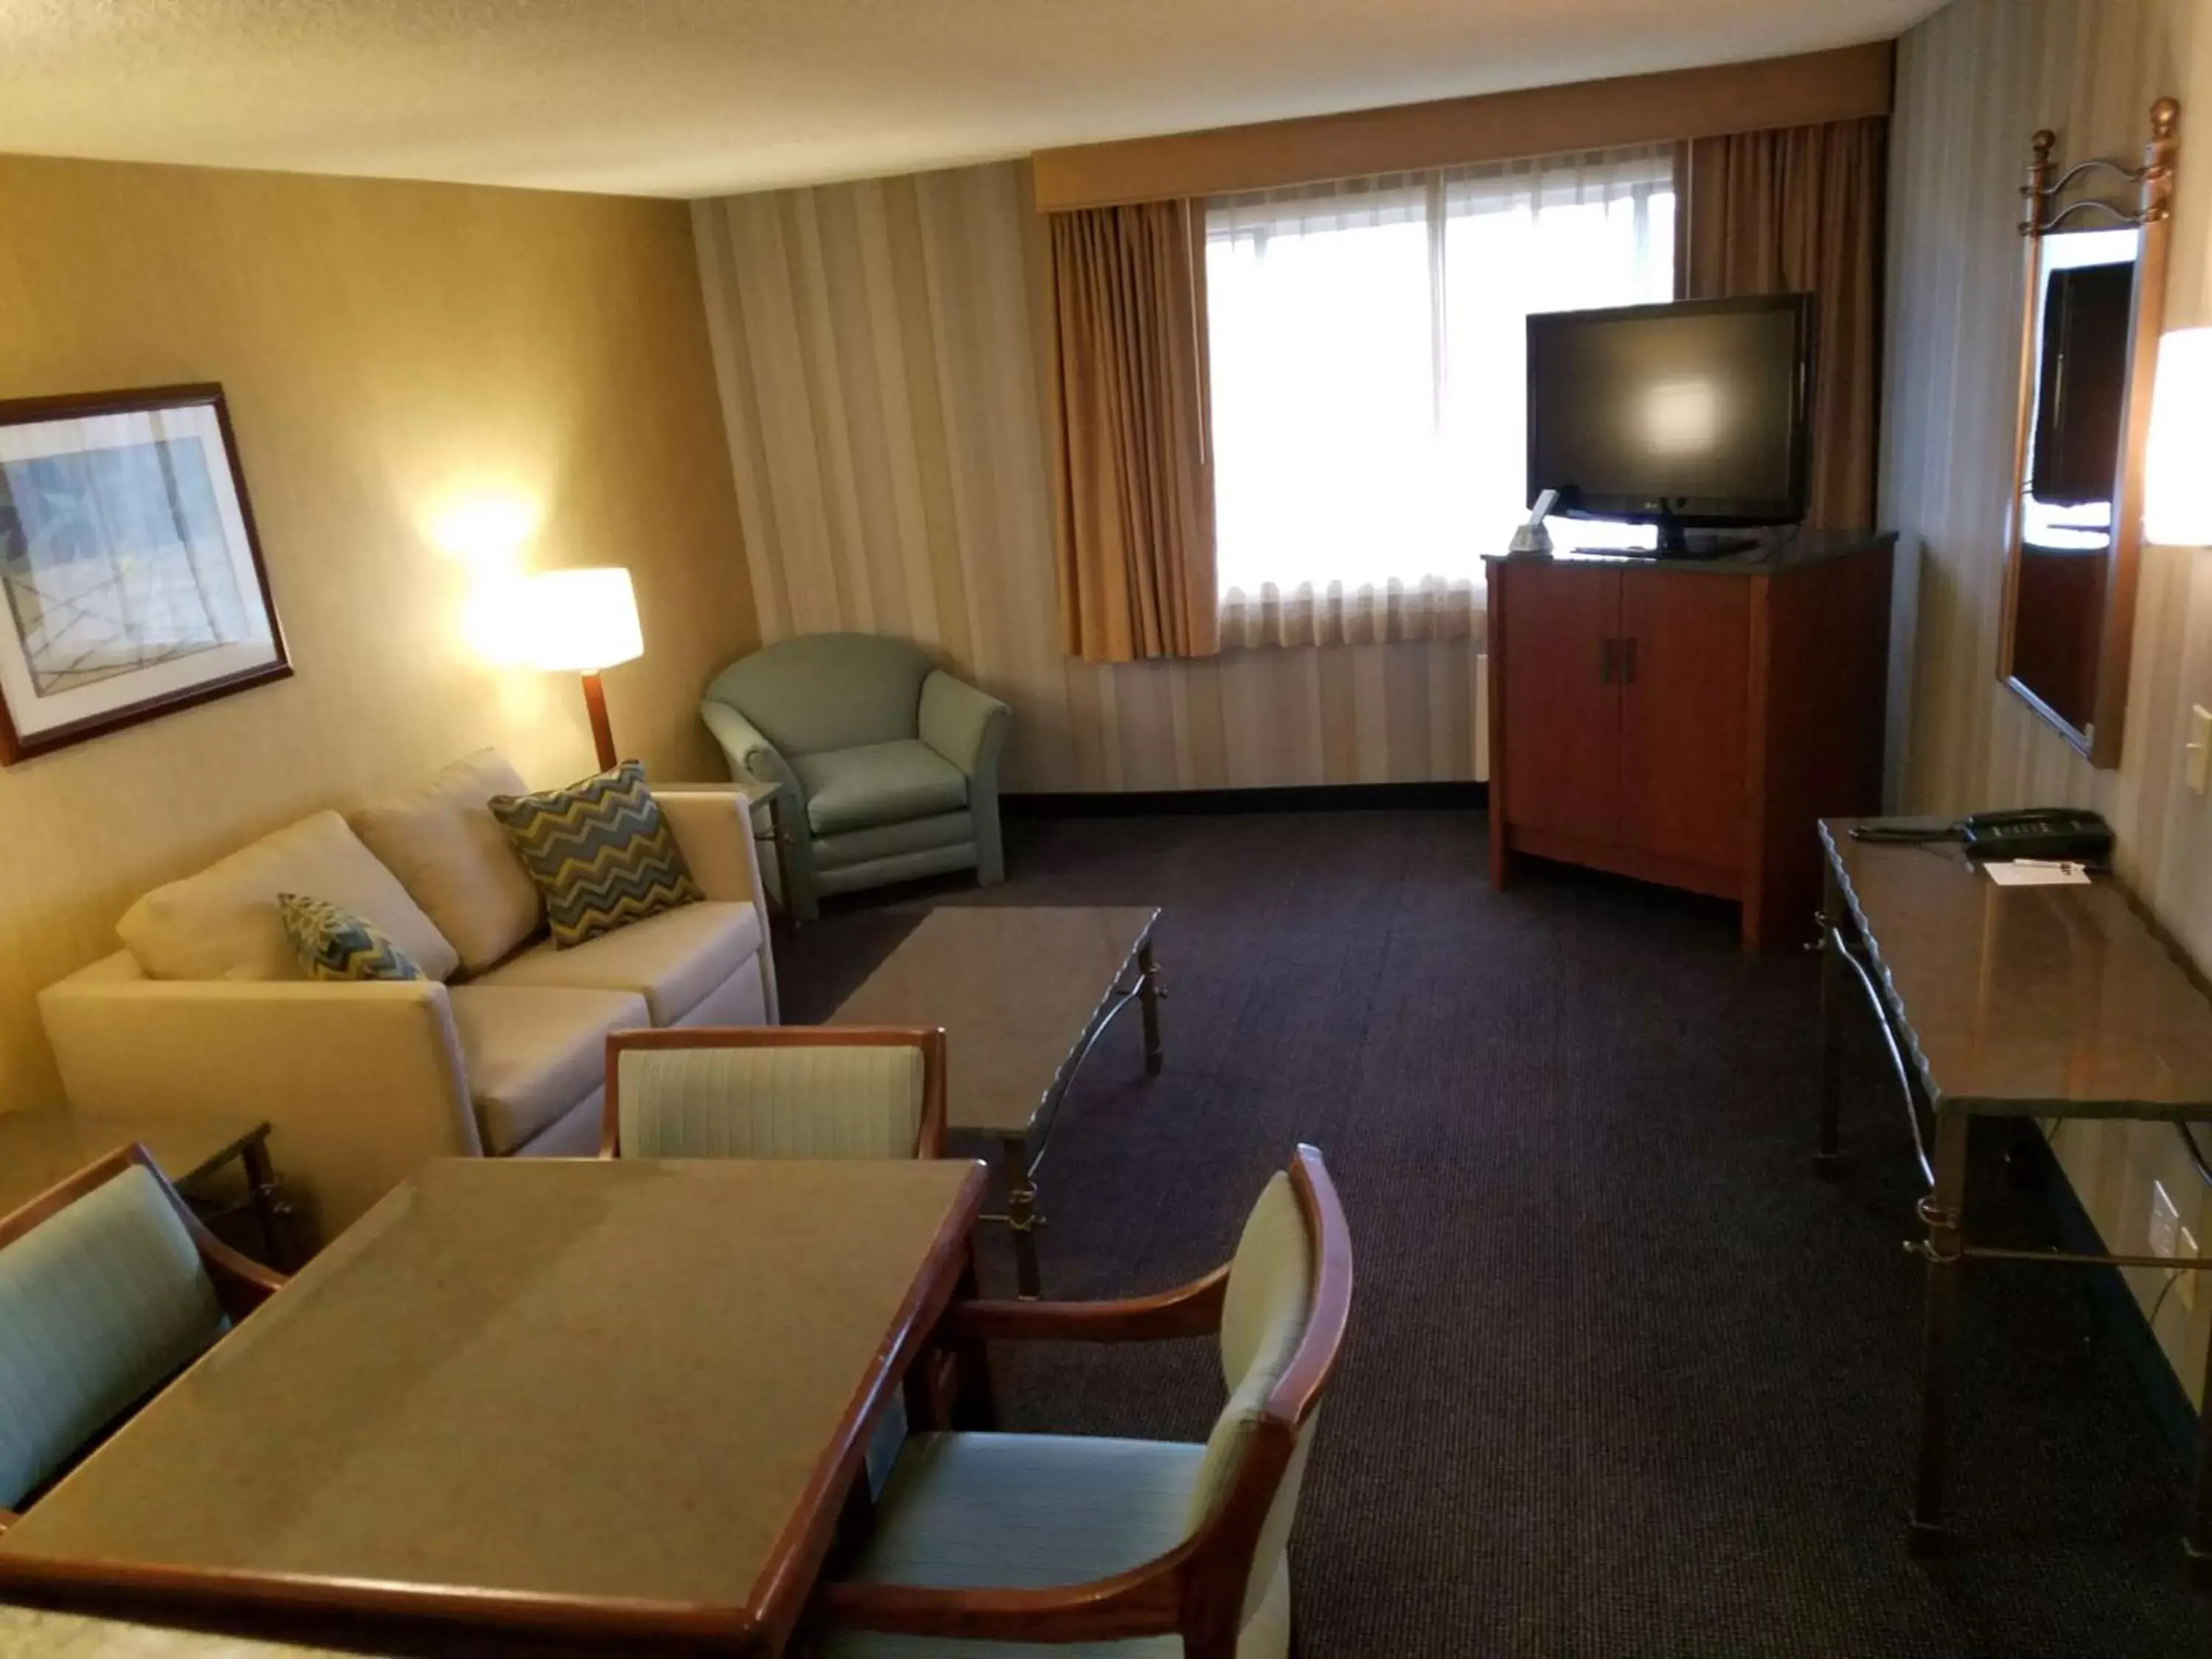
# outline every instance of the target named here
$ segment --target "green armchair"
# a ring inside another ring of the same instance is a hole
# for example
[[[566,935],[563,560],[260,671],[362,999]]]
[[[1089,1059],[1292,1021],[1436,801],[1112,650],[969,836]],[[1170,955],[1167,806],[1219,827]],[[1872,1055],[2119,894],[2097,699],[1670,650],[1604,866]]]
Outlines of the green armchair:
[[[797,636],[771,645],[726,667],[708,687],[702,717],[723,749],[735,779],[780,783],[788,803],[774,883],[789,913],[802,921],[817,917],[820,896],[972,867],[982,886],[1004,881],[996,770],[1010,716],[1007,706],[936,668],[918,646],[894,638],[841,633]]]

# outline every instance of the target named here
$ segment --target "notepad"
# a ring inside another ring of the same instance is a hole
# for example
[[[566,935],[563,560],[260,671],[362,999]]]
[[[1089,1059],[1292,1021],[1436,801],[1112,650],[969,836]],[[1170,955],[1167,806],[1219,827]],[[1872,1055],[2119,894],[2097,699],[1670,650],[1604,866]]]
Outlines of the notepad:
[[[1983,865],[1992,882],[2007,886],[2027,886],[2090,884],[2090,878],[2081,864],[2069,862],[2022,860],[2008,861],[1990,861]]]

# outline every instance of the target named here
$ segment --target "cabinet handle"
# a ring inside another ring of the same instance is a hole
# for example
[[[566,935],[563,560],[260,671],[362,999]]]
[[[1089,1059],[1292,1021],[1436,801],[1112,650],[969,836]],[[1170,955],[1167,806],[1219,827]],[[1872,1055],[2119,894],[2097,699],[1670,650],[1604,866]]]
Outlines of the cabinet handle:
[[[1614,678],[1618,657],[1619,641],[1609,636],[1601,641],[1601,684],[1612,684]]]
[[[1624,641],[1623,672],[1624,683],[1634,684],[1637,678],[1638,640],[1632,636]]]

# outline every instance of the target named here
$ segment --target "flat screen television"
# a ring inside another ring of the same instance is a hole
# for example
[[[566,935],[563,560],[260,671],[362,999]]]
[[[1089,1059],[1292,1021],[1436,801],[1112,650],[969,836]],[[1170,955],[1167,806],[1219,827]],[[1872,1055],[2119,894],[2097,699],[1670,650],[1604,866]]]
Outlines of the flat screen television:
[[[1529,315],[1527,320],[1528,487],[1530,505],[1547,489],[1559,492],[1553,510],[1574,517],[1654,524],[1662,556],[1731,551],[1735,544],[1692,542],[1687,529],[1796,524],[1806,513],[1812,328],[1810,295],[1797,294]]]

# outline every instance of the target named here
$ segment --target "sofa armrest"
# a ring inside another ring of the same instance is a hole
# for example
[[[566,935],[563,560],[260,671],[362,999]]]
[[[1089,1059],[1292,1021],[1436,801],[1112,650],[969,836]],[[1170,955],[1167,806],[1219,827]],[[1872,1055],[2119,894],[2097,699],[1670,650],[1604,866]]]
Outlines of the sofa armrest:
[[[740,712],[730,705],[710,699],[701,704],[702,718],[723,750],[734,779],[742,781],[750,780],[781,784],[795,801],[805,799],[796,773],[767,738]]]
[[[1011,719],[1008,705],[939,670],[930,673],[922,684],[918,732],[922,741],[972,780],[988,773],[994,776],[996,762]]]
[[[686,786],[656,789],[652,793],[698,887],[708,900],[750,903],[762,925],[757,966],[769,1024],[780,1024],[780,1003],[768,923],[770,914],[747,796],[738,788]]]
[[[219,1115],[270,1121],[273,1156],[292,1181],[314,1236],[325,1243],[429,1158],[482,1153],[446,987],[428,981],[333,984],[307,981],[184,981],[122,977],[95,969],[47,987],[39,1003],[70,1104],[86,1112]]]
[[[767,913],[750,812],[745,794],[734,788],[702,785],[656,787],[652,793],[701,891],[710,900],[755,903],[764,918]]]

